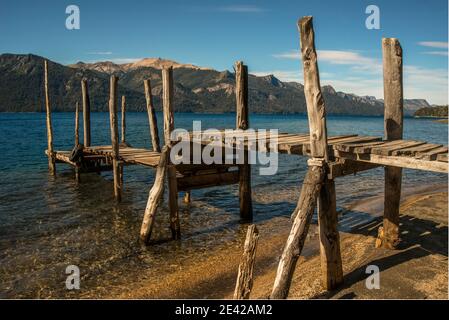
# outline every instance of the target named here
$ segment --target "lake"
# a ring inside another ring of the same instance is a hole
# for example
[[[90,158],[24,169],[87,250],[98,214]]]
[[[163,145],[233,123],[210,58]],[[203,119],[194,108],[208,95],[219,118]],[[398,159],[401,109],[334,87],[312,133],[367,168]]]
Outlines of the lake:
[[[73,169],[63,164],[56,164],[57,177],[49,177],[47,167],[45,113],[0,113],[0,140],[2,147],[0,162],[0,298],[30,298],[96,296],[96,292],[106,292],[110,287],[137,281],[144,270],[146,277],[157,277],[191,259],[199,259],[212,247],[234,245],[242,241],[246,227],[239,224],[238,192],[237,185],[193,191],[191,205],[180,204],[180,212],[182,241],[166,241],[170,238],[167,203],[159,208],[152,237],[156,242],[147,248],[138,244],[138,236],[145,206],[154,176],[154,170],[137,166],[125,166],[123,201],[119,205],[113,202],[112,172],[82,174],[80,184],[75,183]],[[258,176],[257,166],[253,166],[252,185],[255,223],[279,217],[288,217],[294,209],[306,168],[306,157],[279,155],[279,170],[275,176]],[[339,207],[383,192],[383,169],[379,168],[337,180],[337,201]],[[383,117],[328,116],[327,124],[329,135],[356,133],[366,135],[383,136]],[[404,118],[404,138],[420,140],[448,145],[448,126],[429,119]],[[281,132],[308,132],[307,116],[302,115],[250,115],[251,128],[277,129]],[[54,150],[72,150],[74,141],[74,113],[53,113]],[[235,115],[175,114],[175,127],[191,129],[193,120],[201,120],[203,129],[210,128],[222,129],[235,127]],[[127,116],[127,142],[136,147],[151,148],[147,114],[129,112]],[[447,184],[447,175],[413,170],[404,170],[403,185],[408,188],[429,184]],[[91,113],[92,145],[110,144],[109,113]],[[65,270],[68,265],[78,265],[81,271],[82,287],[79,293],[65,289]],[[162,114],[157,114],[160,134],[162,138]]]

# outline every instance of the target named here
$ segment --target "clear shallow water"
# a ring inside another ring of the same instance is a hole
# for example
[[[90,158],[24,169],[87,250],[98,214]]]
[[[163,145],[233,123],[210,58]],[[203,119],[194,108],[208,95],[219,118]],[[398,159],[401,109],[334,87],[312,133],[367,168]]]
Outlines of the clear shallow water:
[[[143,275],[157,279],[158,275],[175,270],[192,259],[200,259],[212,248],[239,244],[246,229],[239,224],[237,186],[233,186],[192,191],[192,205],[179,204],[183,241],[164,241],[170,238],[166,204],[159,210],[153,236],[156,243],[149,247],[141,247],[137,241],[141,220],[154,173],[151,169],[134,166],[125,167],[125,180],[123,202],[115,205],[112,195],[111,173],[83,174],[81,184],[75,184],[74,175],[68,166],[57,164],[57,177],[49,177],[47,169],[47,161],[43,152],[46,148],[45,114],[29,113],[0,114],[0,141],[2,148],[0,163],[0,298],[29,297],[59,297],[100,296],[106,294],[110,288],[138,280]],[[267,177],[259,176],[257,167],[253,166],[253,202],[256,222],[267,221],[277,216],[289,216],[296,203],[306,168],[305,158],[280,154],[278,175]],[[337,179],[338,206],[381,193],[383,189],[383,169],[375,169],[358,175]],[[336,117],[328,116],[328,130],[330,135],[355,133],[383,136],[383,119],[379,117]],[[404,138],[447,144],[448,126],[431,120],[406,118]],[[307,117],[299,115],[251,115],[252,128],[276,128],[283,132],[307,132]],[[222,129],[235,127],[235,115],[175,114],[175,126],[190,129],[194,120],[202,120],[203,129],[210,128]],[[73,147],[74,115],[70,113],[54,113],[53,120],[55,150],[69,150]],[[127,113],[127,140],[133,147],[151,147],[146,113]],[[92,144],[110,144],[109,119],[107,113],[92,113]],[[446,175],[404,169],[404,188],[431,183],[447,183]],[[72,264],[79,266],[82,274],[82,290],[69,293],[65,288],[65,267]],[[162,130],[162,116],[158,114],[159,126]]]

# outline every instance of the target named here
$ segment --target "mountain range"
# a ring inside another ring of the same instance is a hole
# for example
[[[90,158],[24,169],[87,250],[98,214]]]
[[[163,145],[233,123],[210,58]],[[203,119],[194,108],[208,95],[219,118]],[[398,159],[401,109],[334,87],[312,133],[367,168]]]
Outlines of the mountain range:
[[[235,112],[234,84],[236,76],[229,71],[220,71],[158,58],[147,58],[133,63],[121,64],[110,62],[85,63],[81,62],[71,65],[63,65],[49,60],[49,87],[52,109],[56,111],[74,111],[76,101],[81,101],[81,89],[80,82],[83,77],[88,80],[92,111],[108,111],[109,78],[112,73],[118,76],[118,94],[126,96],[128,111],[145,111],[145,101],[143,87],[143,79],[150,79],[156,110],[161,111],[161,69],[171,65],[174,70],[175,112],[218,113]],[[43,76],[43,62],[45,58],[36,55],[2,54],[0,58],[0,112],[34,112],[44,111]],[[249,74],[249,97],[250,111],[256,113],[306,113],[306,107],[303,84],[295,82],[282,82],[273,75],[257,76]],[[367,115],[383,115],[383,100],[370,96],[358,96],[350,93],[338,92],[332,86],[323,86],[322,90],[328,114]],[[404,111],[406,115],[411,115],[420,108],[430,106],[425,99],[404,100]]]

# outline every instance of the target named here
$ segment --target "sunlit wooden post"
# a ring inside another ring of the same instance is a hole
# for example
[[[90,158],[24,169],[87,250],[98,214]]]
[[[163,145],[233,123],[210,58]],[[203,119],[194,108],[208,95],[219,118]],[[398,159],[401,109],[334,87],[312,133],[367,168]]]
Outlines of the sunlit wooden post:
[[[151,91],[151,85],[150,80],[146,79],[148,80],[144,80],[144,87],[146,100],[146,104],[149,123],[150,132],[153,150],[153,151],[157,152],[161,152],[160,143],[158,129],[157,120],[153,103],[153,99]]]
[[[248,89],[248,68],[240,61],[235,63],[236,81],[236,85],[235,89],[236,97],[236,129],[247,130],[249,126]],[[239,190],[240,212],[240,217],[243,222],[252,221],[253,213],[251,191],[251,167],[249,163],[249,151],[244,151],[244,164],[239,165]]]
[[[53,147],[53,134],[51,116],[51,108],[49,92],[48,71],[48,62],[46,59],[44,62],[44,88],[45,94],[46,116],[47,138],[47,148],[48,162],[49,170],[50,174],[55,175],[56,171],[55,170],[55,157]]]
[[[113,74],[110,79],[110,92],[109,103],[110,125],[111,134],[112,152],[112,164],[113,168],[114,188],[114,195],[117,201],[121,201],[120,170],[119,151],[117,111],[117,99],[116,95],[118,78]]]
[[[173,103],[174,95],[173,72],[172,67],[162,69],[163,99],[164,132],[164,136],[165,146],[170,145],[170,137],[171,133],[174,129],[174,107]],[[169,195],[170,226],[173,239],[180,239],[180,227],[178,203],[178,193],[176,173],[176,167],[170,163],[167,167],[167,172]]]
[[[403,131],[403,70],[402,49],[398,40],[394,38],[385,38],[382,40],[383,60],[384,90],[384,127],[386,140],[393,140],[402,139]],[[380,228],[376,246],[385,248],[394,249],[400,241],[399,236],[399,213],[401,192],[402,172],[402,168],[385,166],[385,179],[384,212],[383,227]]]
[[[121,99],[121,143],[125,143],[125,142],[126,136],[125,138],[126,132],[126,97],[123,95]]]
[[[76,102],[75,111],[75,148],[78,148],[79,146],[79,103],[78,101]],[[80,180],[80,169],[78,163],[75,167],[75,178],[78,183]]]

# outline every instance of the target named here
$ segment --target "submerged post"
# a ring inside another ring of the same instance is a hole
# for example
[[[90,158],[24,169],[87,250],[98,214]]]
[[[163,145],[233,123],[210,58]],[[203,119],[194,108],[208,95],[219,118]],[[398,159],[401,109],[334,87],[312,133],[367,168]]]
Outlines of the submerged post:
[[[126,125],[126,97],[123,95],[121,99],[121,143],[125,143]]]
[[[386,140],[393,140],[402,139],[403,131],[403,83],[402,70],[403,66],[402,53],[402,49],[398,40],[394,38],[382,38],[383,63],[384,85],[384,127]],[[400,241],[399,236],[399,212],[401,192],[402,169],[397,167],[391,167],[387,166],[385,169],[385,180],[384,213],[383,226],[379,230],[379,235],[376,244],[377,248],[381,246],[385,248],[394,249]]]
[[[46,116],[47,138],[47,150],[49,170],[50,174],[55,175],[55,159],[53,147],[53,136],[51,116],[51,109],[49,93],[48,74],[48,62],[46,59],[44,62],[44,88],[45,94]]]
[[[174,96],[173,75],[173,71],[172,67],[162,69],[163,99],[164,132],[164,136],[165,146],[170,145],[170,137],[171,133],[174,129],[174,115],[173,100]],[[178,204],[178,190],[177,185],[176,170],[175,166],[170,163],[167,168],[168,185],[169,193],[170,228],[172,232],[173,239],[180,239],[180,228]]]
[[[236,86],[235,90],[236,96],[236,129],[247,130],[249,127],[248,91],[248,69],[246,65],[245,66],[241,60],[235,63],[236,81]],[[251,221],[253,217],[251,190],[251,168],[249,162],[249,151],[244,151],[244,164],[239,166],[239,190],[240,212],[240,217],[242,221]]]
[[[151,139],[152,143],[153,151],[157,152],[161,152],[160,143],[158,129],[157,120],[153,103],[153,99],[151,91],[151,85],[150,80],[146,79],[145,81],[144,79],[144,87],[146,100],[146,104],[148,116],[150,131]]]
[[[84,142],[84,146],[88,148],[91,144],[91,139],[90,118],[90,101],[88,89],[87,79],[83,78],[81,82],[82,93],[83,111],[83,126]]]
[[[112,152],[112,164],[113,168],[114,188],[114,195],[117,201],[121,200],[120,170],[119,155],[118,129],[117,118],[117,97],[116,99],[117,82],[118,78],[113,74],[110,79],[110,92],[109,103],[110,125],[111,134]]]

